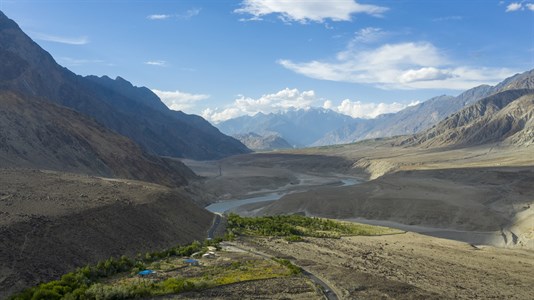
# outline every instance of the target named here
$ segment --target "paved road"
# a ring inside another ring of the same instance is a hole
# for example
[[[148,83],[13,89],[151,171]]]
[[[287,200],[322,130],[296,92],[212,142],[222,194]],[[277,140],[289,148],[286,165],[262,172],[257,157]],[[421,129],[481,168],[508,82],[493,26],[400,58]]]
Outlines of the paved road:
[[[221,222],[222,218],[220,214],[216,213],[213,215],[215,215],[212,226],[210,228],[208,231],[208,239],[213,239],[216,231]]]
[[[316,284],[320,286],[322,290],[325,297],[329,300],[337,300],[339,299],[337,295],[334,291],[332,287],[322,280],[307,270],[297,265],[299,267],[303,270],[303,274],[311,280]],[[252,253],[265,258],[270,259],[275,258],[274,256],[248,248],[242,247],[233,243],[223,242],[234,247],[238,249]]]

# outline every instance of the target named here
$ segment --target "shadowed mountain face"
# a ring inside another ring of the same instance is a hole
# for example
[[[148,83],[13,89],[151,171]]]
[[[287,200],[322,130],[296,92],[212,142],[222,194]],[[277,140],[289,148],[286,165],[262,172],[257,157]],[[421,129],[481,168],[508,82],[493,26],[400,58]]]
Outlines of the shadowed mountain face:
[[[428,147],[465,147],[491,143],[503,143],[521,146],[526,146],[534,144],[534,90],[523,89],[506,90],[483,99],[472,105],[448,117],[433,128],[407,139],[403,139],[399,144],[406,145],[422,145]]]
[[[114,80],[108,78],[84,77],[75,74],[57,64],[51,56],[21,31],[17,24],[0,12],[0,89],[15,91],[21,95],[36,96],[73,109],[94,119],[104,126],[132,139],[150,153],[165,156],[185,157],[196,159],[214,159],[236,154],[250,152],[245,146],[235,139],[224,135],[200,117],[172,111],[165,107],[158,97],[146,88],[138,88],[121,78]]]
[[[42,101],[26,96],[22,97],[11,92],[0,92],[0,160],[2,167],[17,167],[34,168],[73,172],[110,177],[128,178],[174,186],[186,185],[188,180],[196,177],[194,173],[179,161],[169,161],[147,154],[128,138],[117,134],[76,112],[48,102]]]

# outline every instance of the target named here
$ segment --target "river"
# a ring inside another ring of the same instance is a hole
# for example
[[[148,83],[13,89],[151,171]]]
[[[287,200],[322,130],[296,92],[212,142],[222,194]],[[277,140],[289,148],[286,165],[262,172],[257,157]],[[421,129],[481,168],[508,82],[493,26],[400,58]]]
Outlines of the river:
[[[238,207],[244,205],[254,203],[269,201],[274,201],[278,200],[289,193],[291,193],[287,191],[282,191],[278,192],[275,192],[258,196],[254,196],[249,198],[239,199],[233,199],[225,200],[217,202],[205,207],[208,210],[214,213],[223,213],[227,211]],[[339,182],[338,186],[341,187],[354,185],[362,182],[363,181],[353,178],[344,178],[337,181]],[[330,185],[322,185],[316,187],[332,186]]]

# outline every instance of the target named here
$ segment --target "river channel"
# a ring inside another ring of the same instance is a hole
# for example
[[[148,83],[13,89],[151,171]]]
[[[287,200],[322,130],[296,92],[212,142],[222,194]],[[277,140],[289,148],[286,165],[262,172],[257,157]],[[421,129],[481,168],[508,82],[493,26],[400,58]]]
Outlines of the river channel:
[[[232,199],[220,201],[212,204],[204,208],[214,213],[223,213],[227,211],[238,207],[244,205],[254,203],[269,201],[274,201],[278,200],[291,192],[283,191],[259,195],[248,198],[240,199]],[[355,185],[361,183],[362,181],[352,178],[344,178],[339,180],[339,187]]]

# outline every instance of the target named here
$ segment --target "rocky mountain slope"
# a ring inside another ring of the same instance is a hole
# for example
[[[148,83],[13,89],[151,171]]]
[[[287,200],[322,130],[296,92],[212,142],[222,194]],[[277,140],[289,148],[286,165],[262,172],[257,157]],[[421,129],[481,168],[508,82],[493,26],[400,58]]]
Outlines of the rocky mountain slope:
[[[11,293],[38,282],[56,279],[59,275],[91,263],[125,254],[131,256],[205,238],[214,216],[193,202],[185,186],[197,176],[180,161],[160,157],[164,155],[208,159],[249,152],[239,141],[224,135],[200,118],[168,110],[149,89],[135,87],[123,79],[102,81],[78,76],[57,64],[51,56],[23,33],[17,25],[0,12],[0,298],[4,299]]]
[[[233,136],[240,141],[250,149],[255,150],[264,150],[287,149],[292,148],[292,146],[285,140],[276,134],[272,134],[264,136],[259,135],[254,133],[250,133],[246,134],[238,134]]]
[[[213,219],[212,214],[194,204],[185,193],[158,185],[144,182],[102,179],[89,176],[47,171],[0,169],[0,299],[7,299],[8,295],[27,287],[46,281],[57,279],[63,274],[83,266],[123,255],[134,257],[139,253],[158,251],[169,247],[204,239]]]
[[[112,80],[81,77],[58,65],[49,54],[22,32],[18,25],[0,12],[0,89],[15,91],[23,95],[37,96],[60,105],[68,107],[94,119],[104,126],[132,139],[149,152],[157,155],[193,158],[198,159],[213,159],[248,152],[247,148],[238,141],[221,133],[199,117],[169,111],[153,93],[145,88],[136,88],[122,79]]]
[[[469,90],[456,97],[445,95],[435,97],[413,106],[408,107],[396,113],[381,115],[374,119],[362,120],[348,125],[328,133],[321,139],[314,144],[318,146],[336,143],[348,143],[361,140],[374,138],[395,136],[400,135],[413,134],[429,128],[436,124],[451,114],[456,112],[466,106],[477,101],[486,96],[494,92],[496,88],[486,85],[482,85]]]
[[[425,147],[466,147],[490,143],[501,143],[512,144],[521,146],[534,144],[534,90],[524,89],[506,90],[483,99],[472,105],[448,117],[433,128],[409,138],[401,140],[400,145],[421,145]]]
[[[34,168],[74,172],[111,177],[127,178],[159,183],[174,186],[186,185],[189,179],[197,178],[195,174],[188,168],[180,162],[167,160],[147,154],[128,138],[117,134],[76,112],[56,105],[27,96],[23,97],[11,92],[0,92],[0,160],[2,167],[13,167]]]

